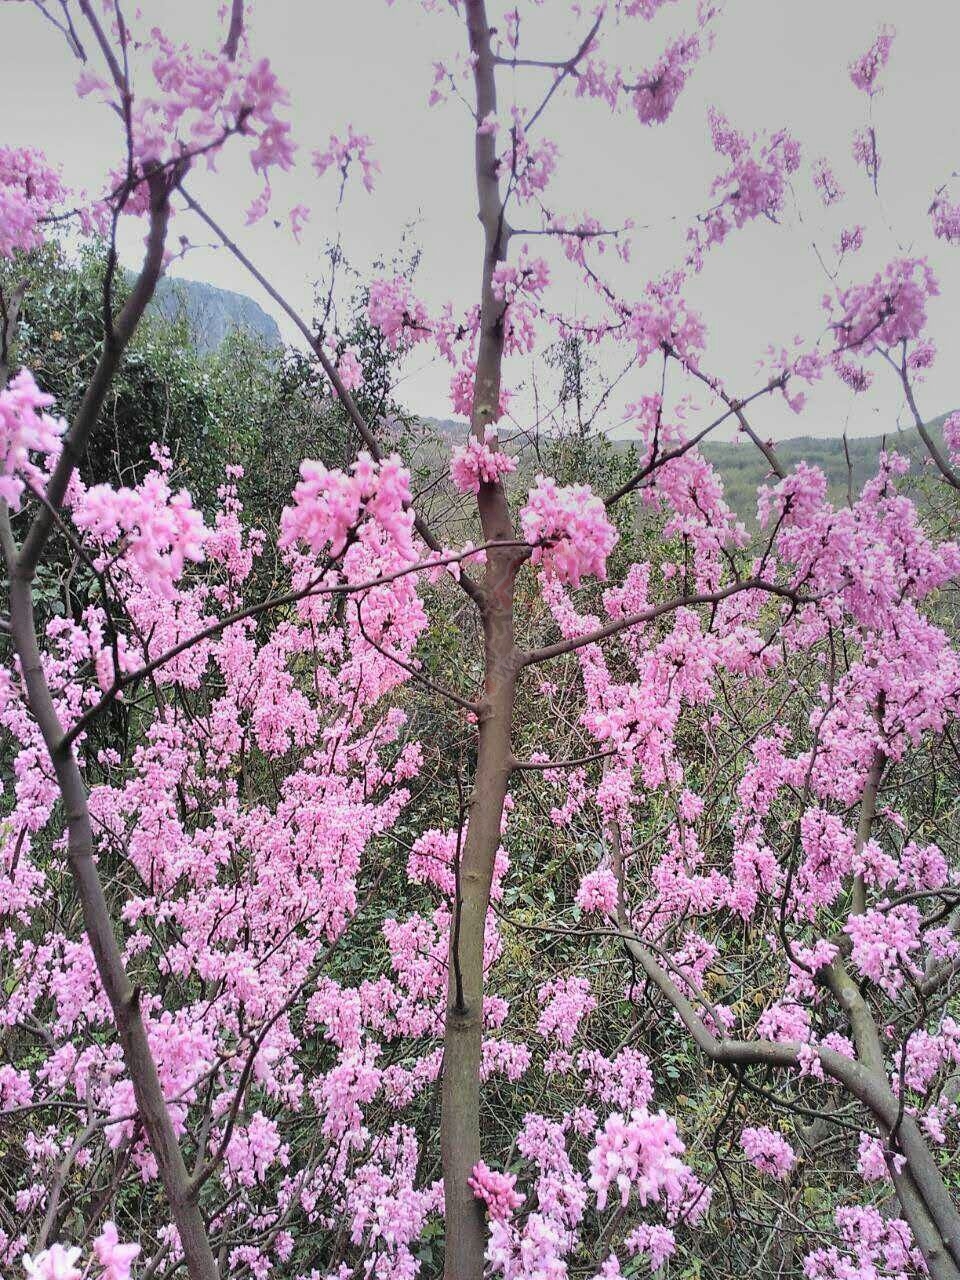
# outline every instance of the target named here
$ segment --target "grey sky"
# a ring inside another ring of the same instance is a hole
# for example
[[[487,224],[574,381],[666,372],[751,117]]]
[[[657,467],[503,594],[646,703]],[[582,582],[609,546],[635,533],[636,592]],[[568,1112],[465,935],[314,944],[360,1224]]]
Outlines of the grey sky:
[[[549,193],[552,207],[617,222],[628,216],[652,228],[635,236],[633,265],[617,281],[628,296],[683,256],[683,228],[707,202],[707,189],[719,163],[709,143],[705,109],[714,103],[741,129],[790,127],[802,143],[806,162],[826,153],[849,194],[841,222],[865,222],[871,234],[855,265],[858,278],[870,274],[897,252],[929,253],[943,291],[931,309],[931,329],[941,355],[919,395],[927,417],[960,403],[958,380],[960,253],[934,242],[925,212],[932,193],[960,163],[960,132],[955,104],[960,8],[950,0],[915,0],[911,6],[877,0],[728,0],[713,51],[704,58],[668,124],[651,130],[593,104],[559,104],[543,128],[562,145],[561,169]],[[373,197],[355,187],[338,215],[345,251],[363,272],[378,255],[391,257],[408,222],[424,252],[415,287],[432,310],[449,298],[466,307],[476,298],[480,244],[472,189],[472,122],[459,103],[426,109],[433,60],[462,47],[464,36],[453,14],[425,16],[412,0],[260,0],[253,35],[255,49],[269,55],[291,95],[296,136],[306,152],[349,123],[373,136],[382,171]],[[795,333],[816,334],[823,325],[820,297],[829,284],[810,245],[814,238],[828,251],[838,224],[825,227],[805,189],[801,220],[793,210],[786,226],[753,224],[713,254],[689,295],[705,314],[710,338],[708,367],[722,375],[731,393],[745,394],[757,385],[756,361],[769,343],[788,344]],[[77,102],[71,87],[77,71],[63,45],[27,3],[4,3],[0,15],[5,62],[0,91],[7,143],[42,146],[73,183],[95,187],[116,156],[115,125],[101,106]],[[259,188],[247,168],[228,157],[217,175],[196,174],[191,186],[297,305],[308,312],[320,241],[337,233],[332,178],[318,181],[308,167],[274,184],[278,213],[303,200],[314,212],[301,246],[269,222],[244,230],[242,215]],[[758,407],[755,424],[765,436],[869,434],[894,427],[902,408],[893,375],[878,366],[872,392],[855,400],[830,377],[813,390],[806,413],[797,418],[777,399]],[[881,209],[850,159],[850,134],[865,119],[866,101],[849,83],[846,64],[868,46],[882,21],[899,29],[875,115],[882,152]],[[418,349],[399,391],[415,411],[447,416],[449,368]],[[650,25],[636,24],[636,44],[622,56],[641,67],[655,60],[669,35],[690,15],[690,0],[679,0]],[[143,11],[174,32],[210,28],[216,0],[143,0]],[[225,254],[196,248],[180,268],[181,273],[265,298]],[[569,6],[548,0],[541,15],[542,42],[527,41],[526,53],[553,57],[571,47],[557,15]],[[627,400],[653,388],[653,368],[632,376]],[[127,227],[122,251],[133,261],[142,227]],[[207,240],[185,215],[173,230]],[[510,367],[507,382],[529,381],[529,368]],[[501,109],[510,105],[510,80],[503,78]],[[516,401],[521,418],[531,413],[528,394]]]

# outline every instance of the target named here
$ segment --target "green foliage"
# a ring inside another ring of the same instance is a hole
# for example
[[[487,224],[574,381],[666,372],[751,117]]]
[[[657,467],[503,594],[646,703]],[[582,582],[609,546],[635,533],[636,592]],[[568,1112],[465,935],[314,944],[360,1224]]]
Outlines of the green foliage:
[[[329,394],[322,373],[307,353],[278,344],[276,327],[251,300],[192,282],[163,282],[157,303],[148,311],[126,353],[80,467],[85,483],[134,483],[151,464],[151,446],[159,445],[171,452],[178,481],[189,489],[197,506],[210,506],[228,463],[242,464],[248,474],[244,495],[252,517],[271,526],[291,491],[302,458],[316,458],[332,466],[348,466],[356,452],[356,435],[342,408]],[[98,361],[104,338],[106,246],[95,241],[84,245],[75,258],[55,243],[17,263],[17,278],[27,281],[13,364],[30,367],[40,386],[56,398],[56,412],[71,420]],[[365,320],[365,294],[356,293],[344,339],[358,350],[367,377],[358,397],[362,410],[376,420],[393,412],[390,396],[393,355]],[[113,282],[113,311],[121,306],[130,287],[127,277],[119,271]]]
[[[183,318],[172,323],[155,314],[144,319],[111,387],[101,418],[90,438],[81,470],[86,482],[132,483],[151,461],[151,444],[165,445],[196,493],[210,492],[222,472],[226,435],[215,413],[210,371],[194,350]],[[103,245],[86,244],[75,262],[58,246],[51,245],[29,259],[25,293],[14,356],[17,364],[30,367],[39,384],[56,398],[56,412],[71,420],[95,368],[103,344],[106,255]],[[129,285],[121,273],[116,274],[113,293],[114,312],[122,304]]]
[[[928,461],[926,451],[915,430],[910,428],[879,436],[851,439],[844,444],[843,438],[796,437],[776,444],[777,456],[788,473],[801,461],[821,469],[827,477],[830,497],[835,504],[845,504],[849,494],[857,495],[865,482],[876,473],[880,450],[896,451],[910,457],[916,470],[922,468]],[[744,440],[736,443],[706,442],[702,447],[702,454],[721,472],[726,499],[748,527],[756,526],[757,491],[760,485],[770,482],[769,466],[760,451]],[[942,443],[942,423],[946,414],[929,424],[933,435]]]

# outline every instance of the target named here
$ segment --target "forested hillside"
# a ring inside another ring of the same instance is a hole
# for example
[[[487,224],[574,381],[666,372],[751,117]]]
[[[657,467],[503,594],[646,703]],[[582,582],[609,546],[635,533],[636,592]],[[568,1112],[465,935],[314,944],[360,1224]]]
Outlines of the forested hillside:
[[[882,450],[897,451],[910,459],[915,475],[919,477],[933,465],[914,427],[893,425],[887,434],[845,440],[835,435],[795,437],[776,442],[776,454],[788,471],[802,460],[821,469],[827,478],[829,498],[836,504],[846,504],[850,495],[858,494],[867,480],[875,474]],[[700,452],[716,470],[722,480],[727,501],[749,528],[755,531],[757,522],[757,494],[759,487],[774,479],[769,463],[749,441],[728,442],[707,440],[700,447]],[[453,419],[428,418],[422,420],[430,433],[447,448],[463,440],[468,430],[467,423]],[[535,471],[537,465],[533,447],[520,432],[505,430],[502,436]],[[630,451],[630,436],[621,429],[610,437],[609,445],[615,452],[625,454]],[[944,414],[927,424],[939,448],[943,448],[943,423],[948,415]],[[603,451],[605,438],[600,430],[594,446]]]
[[[864,6],[720,5],[708,0],[357,0],[338,5],[40,1],[0,7],[17,142],[0,152],[0,1278],[27,1280],[960,1280],[960,411],[924,425],[960,394],[949,360],[960,226],[949,125],[957,75],[946,16],[896,9],[907,31],[863,30]],[[788,402],[811,431],[813,382],[845,406],[863,391],[914,425],[886,439],[766,441],[771,405]],[[283,335],[251,297],[165,277],[172,264],[229,264],[283,319]],[[438,391],[435,420],[410,414],[403,402],[422,373]],[[690,407],[744,444],[700,443]],[[615,403],[630,404],[628,442],[603,434]],[[813,317],[787,349],[769,345],[794,316]],[[679,111],[716,58],[715,92]],[[914,112],[920,78],[945,109]],[[897,173],[898,136],[919,166]]]
[[[912,426],[898,428],[893,425],[885,435],[849,439],[846,443],[836,436],[790,438],[777,443],[776,452],[785,467],[791,469],[802,460],[822,469],[828,479],[830,497],[836,503],[846,502],[848,494],[858,494],[866,481],[875,474],[882,450],[895,450],[910,458],[915,467],[921,471],[931,466],[925,447]],[[702,448],[703,454],[717,469],[722,477],[728,500],[742,518],[752,525],[756,519],[756,496],[759,485],[769,480],[770,468],[766,461],[748,441],[733,443],[707,441]],[[943,445],[942,428],[945,414],[928,424],[939,445]]]

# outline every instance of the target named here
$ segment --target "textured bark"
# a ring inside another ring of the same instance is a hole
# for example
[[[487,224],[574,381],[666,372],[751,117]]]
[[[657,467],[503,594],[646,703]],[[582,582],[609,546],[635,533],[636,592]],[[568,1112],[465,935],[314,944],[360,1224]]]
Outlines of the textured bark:
[[[491,550],[477,601],[482,614],[485,657],[485,686],[480,718],[477,766],[469,806],[469,823],[461,854],[449,957],[442,1088],[441,1147],[445,1202],[445,1280],[481,1280],[487,1231],[481,1207],[466,1183],[480,1156],[480,1073],[484,979],[483,939],[506,790],[512,764],[511,727],[519,662],[515,643],[514,584],[521,558],[513,548]],[[505,256],[508,237],[497,176],[495,143],[491,134],[475,134],[475,167],[479,217],[484,234],[480,331],[471,428],[477,439],[498,415],[503,347],[503,304],[493,296],[493,270]],[[466,13],[470,50],[475,57],[476,121],[496,111],[496,88],[489,27],[483,0],[467,0]],[[478,509],[485,542],[509,542],[515,537],[503,485],[482,484],[478,498]]]
[[[868,1109],[881,1129],[889,1132],[897,1125],[898,1140],[906,1161],[907,1178],[898,1181],[904,1215],[914,1230],[935,1280],[958,1280],[960,1273],[956,1252],[960,1234],[960,1217],[926,1143],[913,1118],[900,1115],[899,1105],[882,1070],[878,1072],[861,1060],[852,1060],[822,1046],[816,1051],[825,1075],[837,1082]],[[699,1048],[715,1063],[731,1066],[759,1065],[797,1070],[801,1045],[763,1040],[743,1041],[720,1039],[711,1032],[694,1007],[642,942],[628,930],[623,934],[626,946],[645,974],[667,999]],[[864,1036],[864,1052],[872,1054],[870,1029],[856,1009],[857,1031]],[[851,1000],[850,990],[844,986],[844,999]],[[847,976],[846,980],[859,997],[855,984]]]
[[[904,1140],[912,1153],[901,1171],[893,1160],[890,1170],[904,1216],[935,1280],[960,1280],[960,1272],[953,1251],[958,1240],[957,1230],[960,1222],[924,1141],[910,1117],[903,1117],[897,1128],[898,1140]],[[843,1011],[849,1023],[859,1059],[885,1086],[889,1095],[888,1106],[898,1106],[897,1101],[889,1085],[878,1028],[865,999],[839,959],[823,971],[824,980]],[[876,1116],[882,1139],[889,1140],[893,1127],[888,1118]],[[918,1142],[928,1158],[924,1161]],[[904,1122],[909,1124],[910,1134],[905,1131]],[[946,1203],[938,1192],[938,1181]],[[873,787],[873,803],[877,793]],[[865,808],[870,788],[864,800]],[[929,1194],[932,1204],[926,1203]]]
[[[15,545],[5,503],[0,514],[0,534],[9,577],[11,633],[25,686],[28,705],[40,729],[53,766],[66,814],[69,865],[82,907],[85,928],[114,1020],[136,1099],[138,1113],[155,1159],[192,1280],[216,1280],[218,1274],[202,1216],[197,1204],[168,1111],[139,1006],[139,995],[127,975],[95,862],[87,793],[73,749],[65,737],[42,666],[32,600],[32,581],[70,480],[98,417],[123,354],[154,291],[161,272],[169,212],[167,180],[151,178],[151,222],[144,265],[124,308],[106,333],[103,350],[46,491],[46,504],[40,507],[20,552]]]

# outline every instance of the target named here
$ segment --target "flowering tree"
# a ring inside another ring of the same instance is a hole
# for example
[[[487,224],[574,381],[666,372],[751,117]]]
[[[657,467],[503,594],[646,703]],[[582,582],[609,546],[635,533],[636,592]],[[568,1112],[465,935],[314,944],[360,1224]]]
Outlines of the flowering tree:
[[[115,110],[123,143],[106,191],[93,201],[68,193],[48,160],[29,150],[0,151],[1,253],[18,261],[70,210],[107,241],[103,352],[69,426],[15,355],[22,288],[3,294],[0,513],[12,658],[0,689],[0,719],[14,747],[0,882],[6,991],[0,1105],[18,1140],[13,1206],[0,1226],[4,1265],[46,1277],[127,1276],[140,1250],[147,1274],[354,1276],[416,1276],[439,1235],[448,1278],[610,1276],[661,1266],[705,1220],[717,1185],[736,1208],[731,1176],[793,1184],[807,1162],[825,1198],[802,1264],[809,1277],[960,1276],[960,1221],[948,1169],[960,1032],[951,1012],[960,959],[958,893],[936,762],[952,750],[960,671],[943,594],[960,574],[960,548],[928,530],[900,486],[905,460],[885,453],[878,476],[838,509],[814,467],[786,471],[749,421],[752,403],[780,393],[800,412],[803,384],[836,375],[856,393],[884,363],[899,381],[940,479],[959,488],[960,420],[949,420],[942,450],[918,410],[915,385],[935,357],[925,311],[937,283],[923,258],[897,258],[873,278],[832,290],[823,334],[771,356],[759,387],[733,396],[710,365],[706,326],[685,295],[705,259],[756,218],[779,219],[804,172],[799,144],[784,131],[749,137],[711,113],[718,167],[680,261],[623,294],[630,230],[552,209],[549,184],[562,153],[542,131],[560,95],[594,99],[649,126],[665,122],[720,18],[707,2],[645,70],[623,66],[617,51],[662,8],[662,0],[619,0],[568,16],[577,32],[565,57],[545,60],[526,40],[536,4],[491,16],[483,0],[461,0],[443,17],[462,52],[438,68],[432,98],[469,94],[481,240],[479,300],[431,314],[404,276],[371,282],[367,318],[397,352],[428,343],[451,365],[451,401],[471,425],[449,462],[449,484],[477,524],[474,539],[448,548],[413,494],[407,469],[352,397],[364,374],[356,349],[296,314],[192,188],[192,171],[227,147],[245,147],[265,186],[249,217],[271,207],[270,176],[296,162],[282,86],[249,46],[242,0],[230,5],[218,49],[186,49],[115,4],[35,2],[83,63],[78,89]],[[127,487],[86,484],[77,464],[167,260],[170,214],[195,219],[243,264],[297,327],[357,431],[359,455],[344,471],[310,461],[272,529],[245,520],[236,469],[224,475],[215,512],[197,511],[159,446],[151,470]],[[661,390],[633,404],[639,464],[611,493],[524,473],[495,432],[508,400],[504,370],[557,335],[626,350],[635,366],[658,366]],[[630,1018],[642,1004],[732,1080],[710,1147],[694,1154],[676,1119],[657,1105],[658,1061],[635,1048]],[[576,836],[590,854],[569,894],[535,919],[510,913],[511,857],[535,825],[545,841]],[[729,419],[763,452],[772,474],[758,496],[761,537],[752,541],[696,446]],[[480,666],[436,671],[422,652],[431,616],[449,617],[454,594],[477,616]],[[349,128],[314,152],[317,175],[376,183],[371,140]],[[550,961],[524,1026],[525,975],[511,970],[505,931],[576,943]],[[90,601],[51,618],[37,608],[37,577],[62,554],[90,583]],[[146,221],[146,255],[126,303],[114,305],[117,225],[127,216]],[[541,1100],[487,1143],[486,1092],[498,1085]],[[416,729],[423,701],[454,722],[462,749],[453,763]],[[872,100],[893,42],[886,30],[849,74]],[[645,557],[617,564],[619,538],[641,518],[656,522],[658,541]],[[618,964],[618,998],[602,1005],[586,954]],[[717,403],[711,420],[685,427],[679,402],[694,387]],[[424,791],[456,796],[441,826],[416,826]],[[572,314],[555,278],[567,269],[588,286],[590,311]],[[874,186],[881,150],[873,124],[853,142]],[[251,599],[252,566],[275,554],[276,590]],[[842,199],[828,162],[806,175],[827,207]],[[946,194],[932,203],[933,234],[955,239]],[[344,955],[372,938],[369,972],[352,974]],[[847,1145],[839,1170],[820,1157],[825,1132]],[[840,231],[839,260],[861,247],[861,227]],[[517,97],[500,105],[505,72]]]

